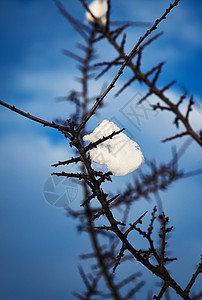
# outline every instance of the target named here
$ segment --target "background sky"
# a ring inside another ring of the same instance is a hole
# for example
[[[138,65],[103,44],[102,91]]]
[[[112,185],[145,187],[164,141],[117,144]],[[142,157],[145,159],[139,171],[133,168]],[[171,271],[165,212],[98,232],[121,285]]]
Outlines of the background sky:
[[[50,188],[51,163],[70,157],[70,151],[65,138],[52,129],[44,128],[0,106],[0,153],[1,163],[0,174],[1,178],[0,203],[0,298],[12,300],[25,299],[73,299],[72,291],[82,291],[83,285],[78,273],[79,255],[88,251],[89,243],[87,236],[77,234],[75,220],[66,217],[65,210],[52,205],[47,201],[45,191],[48,183]],[[74,45],[81,40],[59,13],[52,0],[0,0],[0,97],[3,101],[50,121],[58,117],[68,118],[72,109],[68,103],[56,102],[56,97],[65,95],[74,88],[78,88],[78,83],[74,80],[78,73],[75,63],[60,53],[63,48],[75,51]],[[183,0],[159,27],[159,31],[164,31],[164,35],[145,51],[144,68],[152,66],[161,61],[167,61],[160,83],[167,83],[176,78],[178,84],[167,94],[176,101],[185,88],[194,95],[196,104],[191,119],[196,130],[202,127],[201,74],[201,52],[202,48],[201,29],[201,16],[202,2],[198,0],[193,1]],[[170,221],[175,230],[170,241],[174,255],[180,257],[179,261],[173,263],[172,271],[179,283],[185,284],[192,274],[199,260],[202,246],[201,233],[201,189],[202,175],[189,179],[185,179],[173,184],[169,191],[161,194],[165,211],[170,217]],[[162,144],[161,140],[175,133],[172,116],[167,113],[156,113],[149,110],[145,112],[139,108],[140,120],[127,118],[127,108],[123,104],[128,103],[133,105],[145,91],[144,87],[133,85],[117,99],[110,95],[105,98],[106,107],[90,121],[88,129],[92,130],[104,119],[111,119],[120,127],[126,127],[127,134],[138,142],[145,156],[158,162],[167,161],[171,156],[171,149],[174,144],[178,149],[185,139],[167,144]],[[152,22],[168,7],[170,1],[140,0],[112,1],[112,19]],[[202,165],[202,156],[200,147],[193,141],[180,161],[180,167],[184,167],[186,171],[198,170]],[[78,208],[82,198],[81,188],[73,182],[68,182],[68,194],[71,208]],[[78,1],[62,1],[70,12],[83,22],[84,10]],[[119,187],[124,188],[125,184],[132,181],[134,174],[123,177],[115,177],[112,186],[106,185],[106,189],[117,191]],[[130,50],[140,34],[144,34],[145,28],[130,28],[126,50]],[[92,85],[91,90],[92,95],[102,89],[103,85],[109,83],[116,71],[115,67],[110,74]],[[148,203],[142,199],[135,207],[134,213],[136,218],[147,209],[151,211],[155,202]],[[110,48],[100,48],[100,57],[109,57],[114,54]],[[124,83],[129,73],[125,72],[117,84],[116,90]],[[58,194],[64,194],[64,190],[60,189]],[[147,166],[143,165],[141,170],[146,170]],[[148,110],[150,103],[145,103]],[[199,278],[196,285],[199,287]]]

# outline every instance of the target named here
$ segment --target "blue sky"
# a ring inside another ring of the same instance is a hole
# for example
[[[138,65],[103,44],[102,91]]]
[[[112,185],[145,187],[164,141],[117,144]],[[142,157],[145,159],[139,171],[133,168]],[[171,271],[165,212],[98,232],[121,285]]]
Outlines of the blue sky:
[[[78,256],[89,249],[89,242],[87,236],[77,234],[75,221],[66,217],[64,209],[51,206],[44,197],[44,186],[52,171],[50,165],[58,160],[67,159],[71,154],[66,141],[58,133],[33,123],[0,106],[0,148],[1,166],[0,170],[1,182],[0,217],[0,294],[2,299],[16,300],[21,299],[73,299],[71,293],[75,290],[82,290],[83,286],[77,270]],[[66,103],[55,102],[56,97],[65,95],[74,88],[79,88],[73,77],[79,74],[74,63],[60,52],[63,48],[73,50],[80,37],[72,31],[71,26],[64,20],[51,0],[38,1],[0,0],[0,7],[0,64],[1,68],[0,79],[0,99],[47,120],[52,120],[56,117],[68,117],[72,108]],[[149,67],[160,61],[167,61],[162,76],[161,83],[166,83],[175,78],[178,82],[168,96],[177,100],[185,86],[195,96],[196,106],[192,115],[193,126],[197,131],[202,125],[201,76],[201,54],[202,50],[201,29],[201,14],[202,4],[200,0],[191,1],[185,0],[174,10],[160,26],[160,31],[164,30],[164,35],[149,48],[145,52],[144,68]],[[161,194],[166,212],[175,228],[170,243],[174,252],[180,259],[173,267],[173,272],[179,281],[188,279],[193,272],[193,268],[199,261],[201,246],[201,187],[202,175],[173,184],[169,192]],[[123,104],[135,100],[145,92],[144,86],[133,85],[117,99],[109,95],[106,99],[107,105],[98,117],[91,120],[88,129],[93,129],[104,119],[112,119],[120,125],[126,127],[128,135],[139,143],[145,156],[158,162],[169,160],[172,145],[180,147],[182,140],[165,145],[159,141],[175,132],[172,116],[166,113],[156,114],[150,111],[140,119],[140,123],[135,119],[127,119],[123,113]],[[130,0],[124,1],[112,1],[112,19],[117,19],[149,22],[159,17],[168,5],[169,1]],[[184,166],[188,172],[202,167],[202,156],[200,147],[192,142],[180,162],[180,166]],[[84,11],[78,1],[63,1],[64,5],[82,21],[84,17]],[[133,180],[133,175],[114,178],[113,187],[106,185],[106,189],[115,190]],[[114,68],[110,73],[90,87],[93,94],[102,89],[103,83],[109,83],[116,71]],[[144,32],[145,28],[129,29],[127,49],[129,51],[139,35]],[[151,210],[155,202],[148,203],[143,200],[136,205],[134,212],[138,216],[146,209]],[[72,209],[79,207],[82,196],[80,187],[77,185],[77,196],[71,204]],[[117,83],[117,89],[125,81],[129,73],[127,71]],[[101,56],[112,55],[113,51],[103,52],[103,47]],[[73,182],[69,188],[75,187]]]

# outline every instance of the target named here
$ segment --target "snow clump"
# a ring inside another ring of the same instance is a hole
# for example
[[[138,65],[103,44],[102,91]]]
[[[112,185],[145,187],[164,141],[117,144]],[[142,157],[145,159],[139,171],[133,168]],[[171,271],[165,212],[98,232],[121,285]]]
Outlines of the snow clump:
[[[106,17],[108,9],[108,5],[106,0],[96,0],[92,2],[91,2],[89,6],[89,8],[93,15],[99,20],[102,25],[105,25],[107,21],[107,17]],[[94,23],[95,20],[94,19],[90,13],[90,12],[87,11],[86,14],[86,21]]]
[[[128,174],[139,168],[144,161],[144,157],[138,144],[134,141],[130,139],[127,135],[122,132],[105,141],[98,145],[94,148],[90,150],[90,159],[94,162],[107,165],[107,169],[111,172],[116,176],[123,176]],[[112,122],[107,120],[103,120],[99,126],[95,128],[92,133],[83,137],[84,142],[85,141],[93,143],[100,139],[120,130],[120,129],[116,124]]]

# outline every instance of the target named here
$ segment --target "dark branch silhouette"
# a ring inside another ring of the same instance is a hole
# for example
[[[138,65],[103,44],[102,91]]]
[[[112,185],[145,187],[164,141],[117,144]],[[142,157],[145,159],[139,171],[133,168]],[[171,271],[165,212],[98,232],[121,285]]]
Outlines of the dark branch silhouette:
[[[119,130],[101,138],[96,141],[85,146],[82,137],[87,133],[86,126],[88,122],[103,104],[105,98],[115,86],[116,83],[127,67],[132,71],[132,75],[116,94],[119,95],[136,81],[144,83],[148,90],[139,102],[143,102],[152,95],[156,95],[161,102],[151,106],[155,110],[174,113],[174,125],[178,128],[181,122],[184,126],[184,131],[164,139],[164,142],[187,136],[201,146],[202,142],[201,134],[194,131],[190,123],[189,119],[194,103],[193,96],[190,97],[185,114],[181,113],[180,106],[187,97],[187,94],[183,94],[176,104],[164,94],[175,84],[174,80],[163,87],[158,88],[158,80],[163,70],[163,61],[145,72],[141,71],[144,49],[161,36],[162,32],[150,37],[150,36],[177,5],[181,0],[175,0],[152,25],[143,23],[138,25],[150,26],[134,45],[129,54],[125,53],[127,35],[126,31],[129,26],[139,24],[132,22],[118,23],[117,25],[111,21],[111,0],[107,1],[108,5],[107,20],[106,24],[102,25],[89,9],[85,0],[80,0],[81,4],[91,15],[94,21],[89,27],[72,16],[59,1],[54,0],[60,12],[80,35],[84,43],[78,43],[76,48],[82,51],[82,55],[68,49],[62,52],[79,64],[80,76],[78,80],[81,86],[81,92],[75,91],[70,91],[67,97],[60,97],[56,100],[63,100],[68,101],[75,106],[75,113],[67,120],[60,120],[49,122],[36,117],[0,100],[1,105],[23,116],[43,125],[56,129],[64,134],[69,140],[69,144],[75,151],[75,156],[51,165],[55,167],[67,167],[71,164],[78,164],[79,173],[64,171],[51,173],[52,175],[67,178],[73,178],[81,182],[83,189],[83,198],[78,209],[74,211],[67,206],[67,214],[79,221],[78,230],[82,232],[88,232],[92,245],[92,252],[81,256],[83,260],[93,260],[97,262],[91,265],[91,274],[79,265],[79,272],[86,290],[81,294],[75,291],[74,295],[79,299],[93,299],[108,298],[121,300],[133,298],[147,282],[143,280],[140,272],[129,274],[124,278],[117,280],[113,273],[119,274],[119,265],[131,260],[139,262],[156,278],[161,279],[161,288],[152,299],[169,298],[169,290],[173,290],[184,300],[199,299],[201,294],[191,296],[192,289],[196,280],[202,271],[201,261],[185,289],[181,287],[167,268],[167,264],[176,260],[176,258],[171,257],[167,249],[167,241],[173,227],[169,225],[169,217],[164,213],[159,192],[167,189],[175,182],[182,179],[202,173],[201,169],[188,172],[179,169],[178,165],[180,157],[185,152],[184,148],[174,152],[170,161],[157,164],[151,161],[145,160],[148,167],[147,172],[137,172],[132,184],[129,184],[123,192],[112,191],[109,195],[104,188],[103,183],[113,181],[111,172],[95,171],[89,154],[90,150],[121,133],[124,129]],[[94,98],[94,103],[91,107],[92,100],[89,94],[89,88],[92,79],[99,79],[114,66],[119,68],[111,82],[105,90]],[[131,223],[127,218],[131,208],[137,200],[150,199],[156,195],[157,206],[154,206],[148,227],[145,223],[145,217],[149,211],[137,212]],[[95,46],[103,39],[117,51],[116,57],[108,61],[95,62],[96,56]],[[143,241],[144,245],[137,245],[131,237],[137,235]],[[105,282],[107,287],[106,292],[99,288],[101,279]],[[115,208],[123,211],[123,215],[116,215]],[[158,230],[158,237],[154,237],[154,230]],[[151,293],[147,292],[149,298]]]

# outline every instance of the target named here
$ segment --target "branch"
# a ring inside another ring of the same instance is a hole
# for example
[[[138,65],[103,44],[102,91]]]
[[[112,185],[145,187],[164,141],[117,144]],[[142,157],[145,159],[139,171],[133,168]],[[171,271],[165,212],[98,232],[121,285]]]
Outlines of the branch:
[[[136,293],[145,285],[145,281],[141,281],[140,283],[136,284],[136,286],[129,291],[125,297],[126,300],[127,300],[133,297],[135,293]]]
[[[115,95],[115,97],[117,97],[131,84],[137,79],[138,79],[136,75],[134,76],[129,80],[128,81],[128,82],[124,84],[122,88],[121,87]]]
[[[139,277],[141,277],[142,273],[140,272],[136,272],[138,273],[135,273],[129,276],[125,279],[118,283],[118,285],[119,289],[123,287],[129,283],[130,282],[134,281]]]
[[[194,103],[193,98],[193,97],[192,95],[189,101],[188,108],[187,107],[186,117],[184,117],[188,120],[189,115],[192,110],[192,107]]]
[[[141,215],[133,224],[130,224],[130,228],[126,230],[128,231],[125,232],[125,236],[127,237],[130,232],[136,228],[134,227],[138,224],[142,224],[142,218],[146,215],[148,211],[147,211]]]
[[[96,67],[106,65],[106,67],[97,75],[95,79],[97,80],[98,79],[102,76],[112,67],[116,65],[120,65],[123,63],[119,60],[121,60],[121,57],[117,57],[117,58],[110,62],[96,63],[94,66]]]
[[[178,4],[180,0],[175,0],[173,4],[169,4],[171,5],[169,7],[161,17],[155,21],[152,27],[146,31],[144,35],[140,37],[138,41],[128,56],[125,56],[125,60],[122,65],[118,72],[114,78],[111,83],[105,91],[101,96],[96,102],[88,114],[79,126],[77,130],[77,134],[83,129],[86,123],[92,116],[99,105],[110,91],[111,91],[111,89],[115,87],[115,84],[123,72],[123,71],[126,66],[130,61],[134,55],[138,50],[138,48],[141,44],[153,31],[157,29],[158,24],[164,19],[166,18],[166,17],[172,9],[173,8],[178,5]],[[85,1],[86,0],[80,0],[86,9],[91,13],[92,17],[96,20],[96,19],[91,12],[88,7]],[[102,28],[105,32],[105,28],[99,24],[100,28]]]
[[[179,101],[176,105],[171,102],[164,94],[163,92],[169,88],[174,82],[171,83],[166,86],[162,89],[158,89],[154,83],[148,79],[146,75],[141,72],[140,71],[138,67],[130,60],[129,59],[128,64],[128,65],[137,77],[140,82],[144,82],[149,88],[150,90],[147,95],[147,96],[142,99],[141,101],[143,101],[149,96],[153,93],[154,94],[159,97],[162,101],[168,105],[170,109],[169,110],[173,112],[176,116],[177,120],[180,120],[186,128],[187,132],[198,144],[202,146],[202,133],[201,135],[196,133],[192,128],[189,122],[186,118],[187,117],[183,115],[178,108],[179,104],[183,101],[183,99],[187,96],[185,95],[182,96]],[[127,59],[128,57],[124,52],[122,47],[117,44],[117,43],[110,34],[109,32],[106,32],[105,28],[99,25],[100,28],[102,32],[115,49],[116,49],[121,57]],[[158,22],[165,18],[166,16],[174,6],[178,5],[178,4],[180,0],[176,1],[172,4],[170,6],[166,11],[162,17],[158,20],[158,18],[156,22]],[[138,52],[140,48],[140,46],[137,50],[137,54]],[[86,2],[82,0],[81,3]],[[135,52],[134,55],[136,54]]]
[[[88,26],[85,25],[71,16],[64,8],[62,4],[59,0],[54,0],[54,1],[60,12],[72,25],[79,34],[86,40],[88,39],[87,33],[90,31],[88,27]]]
[[[113,268],[113,272],[114,274],[116,269],[120,263],[121,259],[124,255],[124,252],[127,248],[125,243],[123,243],[118,256],[117,255],[117,260]],[[129,227],[124,234],[125,237],[127,237],[130,232],[134,229],[135,229],[135,225],[139,224],[137,223],[142,223],[142,218],[146,215],[147,211],[141,216]]]
[[[116,132],[114,130],[112,133],[105,137],[103,135],[103,138],[101,138],[95,142],[92,143],[92,142],[87,146],[83,149],[85,149],[85,153],[86,152],[92,149],[93,148],[94,148],[98,145],[109,139],[110,139],[114,138],[112,137],[118,134],[124,130],[126,129],[124,128]]]
[[[160,255],[160,259],[159,266],[162,271],[163,271],[164,267],[165,269],[164,265],[166,262],[170,262],[176,260],[178,259],[176,258],[169,258],[165,256],[166,252],[166,248],[167,242],[166,243],[167,234],[171,232],[173,228],[173,226],[169,227],[167,227],[168,221],[169,223],[169,218],[164,215],[166,214],[162,213],[163,214],[159,215],[159,219],[162,225],[162,226],[160,229],[159,238],[160,236],[161,242]]]
[[[169,283],[165,281],[160,292],[158,296],[154,296],[153,299],[159,300],[163,298],[162,297],[166,291],[169,286]]]
[[[176,83],[176,80],[171,81],[168,85],[167,83],[166,87],[165,85],[163,89],[161,89],[161,92],[165,92],[167,90]]]
[[[102,209],[94,215],[92,217],[90,220],[90,222],[95,220],[96,219],[100,217],[100,216],[105,214],[105,209]],[[110,205],[118,196],[119,198],[119,194],[115,196],[106,202],[108,203],[106,204]]]
[[[161,141],[164,142],[162,143],[169,141],[170,141],[177,138],[184,136],[189,134],[187,131],[185,132],[180,133],[182,134],[177,134],[174,136],[167,138]]]
[[[27,113],[23,111],[18,109],[14,106],[12,106],[0,100],[0,105],[1,105],[9,109],[10,110],[15,112],[25,117],[43,125],[45,127],[49,127],[57,129],[63,133],[64,133],[66,137],[67,137],[71,140],[72,140],[72,136],[67,132],[69,132],[69,128],[68,127],[57,124],[54,122],[49,122],[34,116],[29,113]]]
[[[88,196],[88,198],[83,202],[81,203],[83,204],[80,204],[81,207],[87,205],[85,204],[89,204],[91,200],[95,198],[96,197],[96,193],[91,194],[93,195]]]
[[[201,261],[198,266],[198,267],[192,277],[190,281],[185,289],[185,294],[189,295],[189,293],[192,287],[195,282],[196,279],[201,272],[202,274],[202,258],[201,256]]]
[[[63,54],[72,58],[82,64],[83,64],[84,60],[83,58],[68,50],[65,49],[61,52],[63,52]]]
[[[153,225],[156,218],[155,213],[156,215],[157,209],[155,205],[152,213],[152,217],[150,221],[149,228],[148,226],[147,234],[150,238],[153,231]]]
[[[54,173],[56,172],[51,173],[51,175],[59,176],[63,176],[67,178],[78,178],[79,180],[83,179],[86,180],[90,180],[90,176],[86,174],[78,173],[67,173],[63,171],[64,172],[58,173]]]
[[[73,163],[79,163],[77,162],[81,161],[81,157],[75,157],[77,158],[72,157],[71,159],[64,161],[57,161],[59,162],[51,165],[52,166],[57,167],[63,165],[67,165]]]
[[[117,257],[116,263],[115,264],[112,270],[113,270],[113,272],[114,274],[116,269],[120,263],[121,259],[124,255],[124,251],[127,249],[125,244],[123,243],[122,247],[121,248],[118,256]]]

